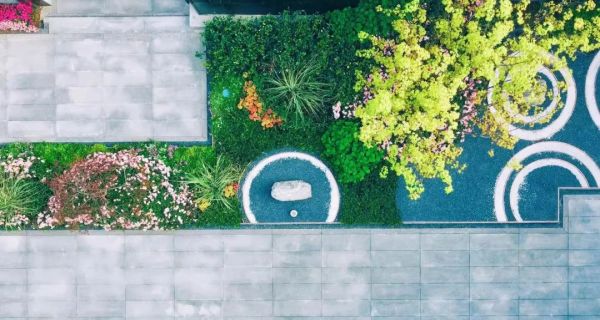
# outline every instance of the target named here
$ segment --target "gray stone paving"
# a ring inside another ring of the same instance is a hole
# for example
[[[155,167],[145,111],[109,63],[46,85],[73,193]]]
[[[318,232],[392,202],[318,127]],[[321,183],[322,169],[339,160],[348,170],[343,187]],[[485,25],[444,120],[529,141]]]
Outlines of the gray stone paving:
[[[195,52],[201,50],[199,29],[189,29],[187,6],[183,0],[149,0],[105,1],[58,0],[51,17],[45,19],[49,26],[49,34],[26,34],[0,35],[0,142],[21,141],[62,141],[105,142],[154,140],[175,141],[207,141],[206,73],[201,61],[193,56]]]
[[[134,15],[138,16],[149,15],[186,15],[188,12],[188,7],[185,0],[181,1],[175,0],[85,0],[54,0],[54,4],[51,9],[54,15],[67,16],[130,16]]]
[[[7,319],[262,319],[355,319],[600,319],[600,198],[570,197],[565,229],[462,229],[252,230],[216,231],[207,230],[149,233],[94,232],[83,234],[60,231],[50,232],[0,233],[0,319]]]

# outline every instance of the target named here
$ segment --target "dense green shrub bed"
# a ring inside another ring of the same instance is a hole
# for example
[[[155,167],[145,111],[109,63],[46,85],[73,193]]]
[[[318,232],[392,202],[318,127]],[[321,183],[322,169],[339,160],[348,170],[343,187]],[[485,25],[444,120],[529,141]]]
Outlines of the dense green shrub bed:
[[[399,216],[395,208],[395,179],[382,180],[377,178],[384,154],[376,148],[365,146],[358,138],[359,123],[353,120],[335,123],[333,106],[354,102],[358,95],[354,88],[357,70],[368,71],[369,63],[355,54],[364,46],[358,39],[359,31],[366,30],[375,34],[388,35],[392,32],[391,19],[376,12],[376,6],[393,7],[401,1],[364,1],[357,7],[336,11],[323,15],[306,15],[294,13],[250,19],[216,18],[207,24],[205,34],[210,85],[209,103],[212,115],[212,131],[216,151],[237,163],[246,164],[256,159],[262,154],[283,148],[292,148],[315,154],[328,162],[343,190],[340,222],[355,224],[399,224]],[[280,122],[272,127],[264,126],[262,121],[252,119],[261,117],[257,110],[270,110]],[[369,200],[361,203],[360,198]]]

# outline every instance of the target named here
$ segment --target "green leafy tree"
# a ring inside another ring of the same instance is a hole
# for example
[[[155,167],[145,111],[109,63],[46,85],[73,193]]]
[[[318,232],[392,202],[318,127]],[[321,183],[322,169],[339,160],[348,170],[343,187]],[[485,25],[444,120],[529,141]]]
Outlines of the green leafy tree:
[[[392,25],[396,35],[390,39],[360,32],[359,37],[370,42],[371,48],[359,50],[358,55],[372,62],[373,67],[367,77],[359,73],[355,89],[363,92],[363,99],[358,102],[355,115],[361,122],[360,138],[365,144],[383,146],[387,151],[388,168],[405,180],[410,198],[417,199],[424,190],[423,179],[434,178],[440,179],[446,184],[446,192],[452,192],[451,170],[463,168],[456,160],[463,150],[458,143],[475,127],[497,144],[506,148],[513,148],[517,139],[510,134],[509,125],[529,125],[521,116],[539,114],[541,107],[532,101],[542,100],[547,90],[536,73],[543,64],[554,70],[565,67],[566,57],[580,51],[590,51],[598,48],[600,36],[598,29],[600,12],[593,1],[558,1],[540,2],[500,0],[447,0],[422,2],[414,0],[393,9],[380,9],[384,14],[396,17]],[[489,87],[494,89],[490,99],[485,99]]]

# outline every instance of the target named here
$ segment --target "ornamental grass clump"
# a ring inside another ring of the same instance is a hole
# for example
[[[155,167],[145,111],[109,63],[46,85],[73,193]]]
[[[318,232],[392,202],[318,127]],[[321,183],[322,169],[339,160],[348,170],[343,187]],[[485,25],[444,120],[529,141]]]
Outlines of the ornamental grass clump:
[[[38,216],[38,223],[40,228],[62,226],[75,229],[85,228],[124,229],[158,230],[178,228],[194,221],[194,212],[190,194],[186,185],[176,186],[170,180],[173,171],[157,158],[140,155],[136,150],[125,150],[115,153],[95,153],[73,164],[71,168],[48,183],[54,194],[48,201],[48,211]]]
[[[32,167],[39,159],[33,156],[23,155],[15,157],[9,155],[0,161],[0,228],[15,229],[20,229],[29,225],[32,220],[42,211],[48,196],[48,191],[43,184],[36,180]]]
[[[206,161],[202,162],[194,171],[190,172],[187,176],[186,182],[190,187],[194,195],[197,207],[203,212],[213,205],[221,206],[230,209],[234,206],[239,184],[239,180],[241,176],[241,171],[237,166],[230,164],[223,156],[218,156],[214,162],[210,163]]]
[[[41,209],[40,201],[38,195],[44,192],[42,186],[32,181],[20,178],[11,178],[4,174],[0,174],[0,227],[11,228],[20,228],[29,224],[31,220],[30,217],[35,216]]]
[[[297,66],[289,68],[284,68],[275,72],[273,76],[268,81],[269,86],[266,91],[270,98],[285,110],[286,115],[293,117],[298,120],[303,120],[307,116],[316,116],[322,113],[325,100],[330,96],[330,86],[326,83],[319,80],[319,69],[316,64],[311,62],[303,66]]]

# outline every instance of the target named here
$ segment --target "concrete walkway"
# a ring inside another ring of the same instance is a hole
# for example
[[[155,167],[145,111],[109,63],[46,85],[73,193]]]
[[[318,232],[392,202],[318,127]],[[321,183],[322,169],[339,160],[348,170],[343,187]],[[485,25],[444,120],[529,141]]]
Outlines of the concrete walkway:
[[[566,229],[501,229],[301,230],[184,231],[158,234],[112,233],[95,232],[90,234],[63,232],[0,233],[0,319],[302,319],[585,319],[600,319],[600,198],[571,197],[567,204]]]
[[[207,140],[206,74],[200,60],[194,57],[195,52],[201,50],[199,30],[189,29],[187,6],[183,0],[103,0],[58,0],[46,21],[49,26],[49,34],[34,34],[0,35],[0,142],[21,141],[68,141],[91,142],[141,141],[150,139],[168,141],[188,141],[201,142]]]

